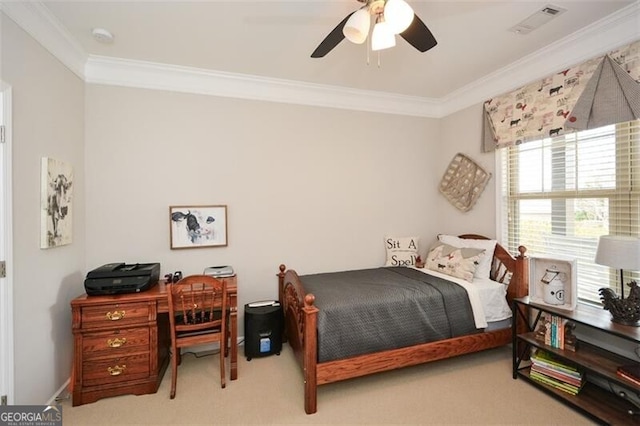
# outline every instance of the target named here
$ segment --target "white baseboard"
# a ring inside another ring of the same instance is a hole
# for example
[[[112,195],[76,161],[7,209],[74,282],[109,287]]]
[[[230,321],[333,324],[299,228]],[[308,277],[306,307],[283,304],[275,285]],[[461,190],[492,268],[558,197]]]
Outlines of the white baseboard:
[[[47,406],[52,405],[56,405],[56,403],[60,400],[70,398],[70,394],[68,390],[71,380],[69,377],[64,383],[56,392],[46,403]]]

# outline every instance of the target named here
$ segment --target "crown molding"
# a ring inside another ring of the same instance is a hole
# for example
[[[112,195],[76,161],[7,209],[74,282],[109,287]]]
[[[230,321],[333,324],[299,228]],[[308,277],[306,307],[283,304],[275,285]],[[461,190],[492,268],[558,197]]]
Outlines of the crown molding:
[[[5,13],[72,71],[88,83],[132,87],[265,101],[432,118],[441,118],[500,94],[507,92],[534,80],[636,40],[640,38],[640,0],[615,13],[501,69],[485,76],[441,98],[427,98],[309,83],[165,64],[89,55],[41,2],[0,2],[0,10]]]
[[[96,84],[112,85],[162,90],[227,97],[285,103],[346,109],[413,116],[431,117],[439,114],[440,102],[426,98],[414,97],[382,92],[360,90],[333,86],[225,72],[166,64],[90,55],[85,68],[86,82]]]
[[[37,41],[47,50],[80,78],[84,79],[84,69],[88,56],[82,47],[69,32],[40,1],[0,1],[0,10]]]

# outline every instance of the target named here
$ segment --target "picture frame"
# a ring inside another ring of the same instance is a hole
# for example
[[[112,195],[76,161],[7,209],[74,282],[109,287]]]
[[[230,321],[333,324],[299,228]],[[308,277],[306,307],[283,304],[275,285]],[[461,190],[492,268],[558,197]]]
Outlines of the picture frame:
[[[74,179],[73,168],[69,163],[49,157],[41,157],[41,217],[40,248],[45,249],[66,245],[72,243],[73,192],[73,183]]]
[[[549,306],[559,309],[572,311],[576,308],[577,302],[577,260],[568,258],[556,258],[537,256],[530,256],[530,263],[529,298],[532,303]]]
[[[215,247],[223,247],[228,245],[227,226],[227,205],[182,205],[182,206],[169,206],[170,240],[170,249],[202,248]]]

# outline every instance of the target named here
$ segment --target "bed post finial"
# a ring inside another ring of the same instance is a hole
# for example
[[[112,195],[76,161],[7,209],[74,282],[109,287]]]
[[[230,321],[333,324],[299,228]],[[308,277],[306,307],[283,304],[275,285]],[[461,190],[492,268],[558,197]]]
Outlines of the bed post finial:
[[[527,251],[526,247],[521,245],[521,246],[518,247],[518,250],[520,254],[520,257],[525,257],[525,252]]]
[[[306,294],[304,300],[305,307],[308,307],[313,305],[315,301],[315,296],[312,294]]]
[[[514,277],[511,278],[516,280],[516,286],[510,286],[507,292],[507,295],[510,303],[515,298],[525,297],[528,293],[529,287],[529,259],[525,254],[527,250],[525,246],[522,245],[518,247],[519,254],[516,258],[516,263]]]
[[[279,271],[281,271],[277,274],[278,278],[278,300],[283,308],[284,306],[284,280],[286,267],[283,263],[279,265]]]

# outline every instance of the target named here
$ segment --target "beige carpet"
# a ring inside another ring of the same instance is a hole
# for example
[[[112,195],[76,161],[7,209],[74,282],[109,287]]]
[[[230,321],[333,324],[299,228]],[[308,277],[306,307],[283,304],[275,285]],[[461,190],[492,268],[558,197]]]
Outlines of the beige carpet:
[[[322,386],[318,394],[318,413],[307,416],[304,411],[302,375],[289,348],[286,344],[282,355],[251,359],[248,363],[244,357],[239,358],[239,378],[221,389],[219,380],[217,355],[198,358],[186,353],[179,368],[176,399],[169,400],[170,374],[168,370],[157,394],[138,396],[130,395],[105,399],[74,408],[69,400],[63,401],[63,421],[65,425],[154,425],[167,424],[182,425],[205,424],[400,424],[553,425],[579,425],[594,424],[586,418],[523,381],[511,379],[511,349],[506,347],[433,363]]]

